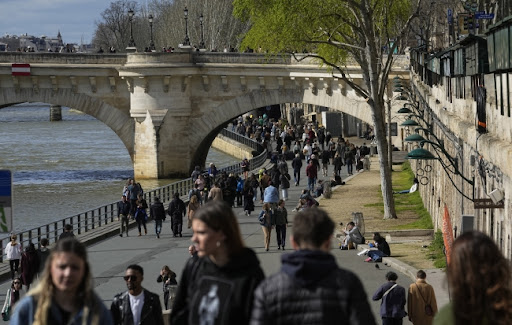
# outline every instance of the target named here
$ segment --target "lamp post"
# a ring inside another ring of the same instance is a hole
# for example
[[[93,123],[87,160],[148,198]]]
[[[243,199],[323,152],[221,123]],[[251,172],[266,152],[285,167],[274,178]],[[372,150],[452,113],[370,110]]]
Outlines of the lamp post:
[[[150,49],[151,51],[155,50],[155,47],[153,39],[153,16],[151,13],[148,18],[150,26]]]
[[[133,19],[134,13],[133,9],[130,9],[128,12],[129,19],[130,23],[130,36],[129,47],[131,48],[136,47],[136,45],[133,38]]]
[[[188,33],[188,10],[186,6],[184,10],[185,28],[185,38],[183,42],[183,45],[186,46],[190,46],[190,43]]]
[[[203,14],[201,14],[199,18],[200,23],[201,35],[200,49],[204,49],[205,48],[204,37],[203,19]]]

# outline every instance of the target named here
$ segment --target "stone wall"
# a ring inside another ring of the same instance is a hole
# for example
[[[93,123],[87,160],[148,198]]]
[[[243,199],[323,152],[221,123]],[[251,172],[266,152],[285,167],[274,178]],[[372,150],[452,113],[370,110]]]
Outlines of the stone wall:
[[[220,134],[219,134],[212,143],[212,147],[225,153],[241,160],[245,158],[251,159],[253,157],[252,153],[253,149],[238,142],[232,139],[226,137]]]
[[[494,80],[492,75],[485,76],[485,86],[487,90],[487,105],[486,105],[488,132],[481,134],[477,132],[476,121],[476,103],[472,94],[470,77],[466,77],[463,99],[447,96],[447,82],[429,87],[413,74],[411,79],[417,90],[420,102],[424,103],[433,126],[434,134],[442,141],[447,152],[456,159],[457,168],[466,179],[474,181],[474,186],[452,173],[447,173],[439,161],[420,160],[412,161],[413,170],[423,172],[427,179],[426,184],[419,187],[425,205],[431,214],[436,229],[442,229],[445,203],[451,216],[452,226],[458,228],[457,234],[460,234],[463,215],[474,215],[474,228],[484,232],[491,236],[507,258],[512,259],[512,223],[509,216],[512,211],[511,197],[512,183],[512,145],[510,136],[512,132],[512,117],[501,115],[495,104]],[[489,199],[489,193],[495,189],[504,191],[504,208],[475,209],[472,201],[463,197],[456,188],[460,189],[467,197],[479,199]],[[432,145],[425,145],[425,149],[434,152]],[[409,144],[410,151],[416,144]],[[454,92],[454,82],[452,82],[452,92]],[[445,168],[454,170],[450,165]]]

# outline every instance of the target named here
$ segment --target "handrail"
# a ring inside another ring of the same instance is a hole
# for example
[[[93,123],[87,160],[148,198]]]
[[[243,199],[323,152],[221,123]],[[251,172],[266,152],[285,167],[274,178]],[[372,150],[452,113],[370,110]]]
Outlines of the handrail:
[[[47,238],[50,243],[55,243],[62,232],[66,224],[70,224],[73,228],[73,232],[78,235],[94,230],[110,223],[117,222],[117,201],[78,214],[31,229],[17,233],[19,242],[23,247],[27,247],[29,243],[34,243],[37,247],[42,238]],[[154,198],[158,196],[161,202],[166,203],[172,199],[173,194],[177,192],[184,196],[188,199],[188,194],[190,190],[194,188],[194,183],[190,177],[149,191],[144,193],[144,198],[150,207],[154,202]],[[225,129],[222,129],[221,134],[239,142],[252,148],[260,154],[250,160],[250,166],[253,170],[261,166],[267,158],[267,151],[263,149],[263,146],[256,141]],[[228,166],[219,169],[219,172],[242,174],[242,169],[239,163]],[[0,262],[4,262],[4,251],[5,247],[10,240],[9,236],[0,239],[0,245],[2,252],[0,255]]]

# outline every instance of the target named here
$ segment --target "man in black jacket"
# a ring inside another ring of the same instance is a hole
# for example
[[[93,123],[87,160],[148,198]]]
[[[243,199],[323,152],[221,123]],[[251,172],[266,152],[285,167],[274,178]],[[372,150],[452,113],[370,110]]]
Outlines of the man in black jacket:
[[[126,195],[122,195],[122,200],[118,202],[117,206],[118,214],[118,220],[119,220],[121,216],[120,232],[119,236],[122,237],[124,228],[125,228],[127,238],[128,236],[129,216],[131,208],[130,202],[127,199]]]
[[[174,238],[178,236],[182,237],[182,231],[183,217],[186,212],[186,207],[184,203],[180,198],[178,192],[175,192],[173,200],[170,202],[167,213],[171,216],[172,229]]]
[[[158,295],[151,292],[143,288],[141,284],[143,280],[143,268],[135,263],[127,267],[124,278],[127,285],[128,291],[119,294],[114,297],[111,307],[111,312],[115,325],[130,325],[134,324],[143,325],[163,325],[163,319],[161,305]]]
[[[163,219],[164,221],[166,217],[165,213],[165,209],[162,202],[160,202],[159,198],[155,196],[154,200],[155,202],[151,205],[150,214],[153,219],[155,223],[155,231],[158,239],[160,236],[162,225]]]
[[[290,238],[292,246],[295,251],[291,254],[282,256],[282,267],[280,272],[271,276],[262,282],[255,291],[250,325],[267,324],[303,324],[306,319],[308,324],[359,324],[372,325],[376,324],[365,291],[359,278],[353,273],[338,267],[333,256],[329,253],[334,229],[334,223],[324,210],[318,209],[306,209],[295,216],[293,224],[293,234]]]

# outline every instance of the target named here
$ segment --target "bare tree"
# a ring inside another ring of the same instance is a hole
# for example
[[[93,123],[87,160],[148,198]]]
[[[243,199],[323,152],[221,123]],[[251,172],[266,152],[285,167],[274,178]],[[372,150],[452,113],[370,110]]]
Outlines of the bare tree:
[[[138,7],[137,3],[135,1],[124,0],[120,0],[110,3],[110,6],[101,13],[101,20],[96,22],[96,29],[92,44],[97,48],[101,47],[106,48],[113,47],[117,50],[122,51],[127,47],[130,37],[130,24],[128,14],[128,10],[131,9],[137,11]]]

